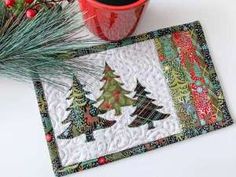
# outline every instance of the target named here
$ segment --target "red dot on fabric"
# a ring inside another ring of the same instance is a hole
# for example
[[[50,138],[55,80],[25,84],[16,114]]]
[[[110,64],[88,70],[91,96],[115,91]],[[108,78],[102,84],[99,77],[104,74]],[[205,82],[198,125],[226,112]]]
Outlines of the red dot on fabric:
[[[47,142],[51,142],[53,138],[51,134],[46,134],[46,138]]]
[[[98,158],[98,161],[99,165],[102,165],[106,163],[107,162],[105,157],[102,157]]]

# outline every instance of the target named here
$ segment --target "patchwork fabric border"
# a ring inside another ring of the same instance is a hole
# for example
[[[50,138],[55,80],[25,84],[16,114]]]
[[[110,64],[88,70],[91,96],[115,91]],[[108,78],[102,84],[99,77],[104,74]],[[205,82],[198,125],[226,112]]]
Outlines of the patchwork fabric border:
[[[213,65],[202,28],[199,22],[195,22],[178,26],[167,28],[128,38],[115,43],[110,43],[83,49],[84,50],[74,51],[76,57],[81,56],[111,49],[121,47],[148,40],[153,39],[155,43],[158,54],[162,64],[164,73],[166,78],[171,77],[173,73],[169,72],[170,67],[174,66],[171,71],[175,70],[181,75],[181,68],[176,67],[176,63],[171,59],[177,55],[177,51],[171,51],[174,50],[170,43],[163,43],[162,38],[177,32],[187,32],[194,33],[194,39],[198,42],[198,46],[205,64],[205,67],[203,67],[204,73],[212,84],[212,89],[210,95],[211,99],[215,101],[219,107],[213,107],[220,119],[216,122],[213,120],[209,119],[207,123],[202,118],[201,122],[201,113],[195,113],[200,117],[200,121],[189,121],[183,113],[183,109],[179,107],[178,100],[174,95],[175,93],[172,93],[173,100],[175,104],[183,131],[181,133],[138,146],[116,153],[107,155],[106,156],[64,167],[62,166],[51,121],[49,116],[48,107],[43,88],[41,82],[34,82],[35,89],[44,128],[48,146],[54,171],[56,176],[62,176],[98,166],[135,155],[139,154],[181,141],[216,130],[226,127],[234,123],[229,113],[218,78]],[[180,96],[188,101],[194,100],[195,98],[187,99],[188,95],[184,93],[176,93]],[[173,92],[180,90],[184,90],[184,84],[182,88],[174,88],[174,84],[169,83],[172,91]],[[184,57],[184,51],[181,55],[181,43],[179,43],[178,54],[180,57]],[[195,92],[193,84],[192,90],[192,94],[198,97],[197,92]],[[181,64],[188,66],[189,68],[189,64],[186,61]],[[176,38],[176,43],[180,42],[177,35]],[[197,76],[192,75],[192,79],[196,78]],[[203,95],[205,90],[200,90]],[[189,78],[180,77],[184,80]],[[197,106],[198,102],[195,102],[195,106]]]

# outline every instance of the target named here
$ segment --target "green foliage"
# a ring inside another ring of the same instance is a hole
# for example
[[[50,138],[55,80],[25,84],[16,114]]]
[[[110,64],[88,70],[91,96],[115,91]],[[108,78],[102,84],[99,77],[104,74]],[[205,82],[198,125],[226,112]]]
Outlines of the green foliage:
[[[25,3],[24,4],[24,0],[16,0],[16,5],[15,3],[14,7],[11,8],[11,12],[16,15],[18,15],[23,11]]]
[[[6,9],[3,3],[4,2],[0,0],[0,32],[6,22],[9,16],[9,14]]]
[[[95,66],[88,60],[84,59],[68,60],[75,57],[76,50],[80,50],[93,44],[97,44],[98,42],[88,38],[81,34],[84,28],[82,17],[82,13],[72,5],[67,5],[63,8],[59,5],[54,8],[44,11],[40,11],[33,20],[29,20],[25,19],[23,13],[15,18],[7,28],[3,27],[6,22],[3,17],[7,15],[3,6],[0,6],[1,14],[0,22],[1,26],[0,33],[0,75],[22,81],[38,80],[38,75],[40,76],[41,80],[56,84],[63,84],[59,81],[55,81],[55,78],[67,77],[71,77],[72,74],[78,72],[78,75],[88,74],[92,77],[97,75],[100,68],[99,66]]]

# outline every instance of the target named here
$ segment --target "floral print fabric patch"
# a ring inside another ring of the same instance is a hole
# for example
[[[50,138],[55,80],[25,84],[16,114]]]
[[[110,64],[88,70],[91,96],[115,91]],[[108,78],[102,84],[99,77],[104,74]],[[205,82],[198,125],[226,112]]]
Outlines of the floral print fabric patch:
[[[85,49],[81,51],[75,51],[78,57],[90,58],[94,65],[103,66],[98,80],[85,75],[82,80],[75,72],[71,79],[63,79],[64,85],[63,89],[56,89],[51,85],[39,82],[34,83],[37,97],[46,137],[53,166],[56,176],[61,176],[77,172],[138,154],[216,130],[228,126],[233,123],[226,105],[222,90],[213,65],[201,26],[199,22],[194,22],[189,24],[163,29],[122,40],[116,43],[105,44]]]

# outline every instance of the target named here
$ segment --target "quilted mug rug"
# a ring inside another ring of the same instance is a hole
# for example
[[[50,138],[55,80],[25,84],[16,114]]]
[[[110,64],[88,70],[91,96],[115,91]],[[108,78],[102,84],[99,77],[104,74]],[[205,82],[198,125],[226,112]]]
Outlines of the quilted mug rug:
[[[60,90],[49,84],[38,82],[34,83],[43,124],[53,166],[56,176],[62,176],[108,163],[148,151],[206,133],[229,126],[233,123],[226,105],[222,90],[213,65],[201,26],[199,22],[194,22],[189,24],[163,29],[128,38],[116,43],[104,44],[76,52],[78,57],[90,58],[94,65],[99,65],[103,68],[99,79],[83,76],[83,79],[75,73],[70,79],[64,79],[65,86]]]

